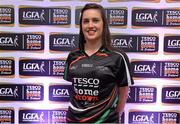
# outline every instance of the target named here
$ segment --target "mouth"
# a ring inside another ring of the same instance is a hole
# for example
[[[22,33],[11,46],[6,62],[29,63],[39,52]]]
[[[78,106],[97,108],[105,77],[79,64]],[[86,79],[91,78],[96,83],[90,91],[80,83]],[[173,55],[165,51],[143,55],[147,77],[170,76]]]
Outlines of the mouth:
[[[87,33],[90,35],[92,35],[96,33],[96,30],[94,29],[89,29],[91,30],[87,30]]]

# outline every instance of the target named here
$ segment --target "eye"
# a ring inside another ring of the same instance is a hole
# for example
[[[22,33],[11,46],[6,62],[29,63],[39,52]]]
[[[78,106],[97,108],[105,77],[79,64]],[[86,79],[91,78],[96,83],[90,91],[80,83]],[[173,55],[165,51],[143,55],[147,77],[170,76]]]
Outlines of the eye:
[[[85,24],[86,24],[90,21],[88,19],[84,19],[82,22]]]
[[[94,24],[95,23],[98,23],[100,20],[95,18],[96,19],[93,19]]]

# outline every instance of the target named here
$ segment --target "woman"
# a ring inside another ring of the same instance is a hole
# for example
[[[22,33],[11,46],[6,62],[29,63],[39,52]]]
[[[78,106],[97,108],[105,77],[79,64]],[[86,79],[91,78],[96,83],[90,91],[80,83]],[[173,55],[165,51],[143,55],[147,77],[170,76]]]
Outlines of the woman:
[[[67,122],[78,122],[103,123],[119,123],[119,117],[122,113],[125,105],[128,94],[128,85],[134,84],[129,71],[129,62],[127,56],[122,52],[117,52],[110,47],[111,38],[110,40],[110,34],[104,8],[100,5],[93,3],[87,3],[81,12],[80,23],[79,45],[79,49],[71,52],[68,56],[66,63],[64,77],[65,80],[72,82],[72,91],[70,94],[70,106],[67,113]]]

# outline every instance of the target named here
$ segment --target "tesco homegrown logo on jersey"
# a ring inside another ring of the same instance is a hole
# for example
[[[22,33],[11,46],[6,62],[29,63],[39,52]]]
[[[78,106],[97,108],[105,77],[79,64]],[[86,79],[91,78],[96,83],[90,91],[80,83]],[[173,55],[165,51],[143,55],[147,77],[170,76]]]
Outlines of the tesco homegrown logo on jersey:
[[[172,104],[179,104],[180,102],[180,87],[176,86],[178,87],[167,86],[165,87],[163,87],[162,90],[162,95],[161,99],[163,103],[166,103],[169,104],[167,103]]]
[[[12,108],[0,108],[0,123],[9,124],[14,123],[14,109]]]
[[[71,86],[69,85],[51,85],[49,88],[49,100],[52,101],[67,102],[69,102],[69,95],[70,93],[68,92],[72,92],[69,90],[71,90]]]
[[[77,100],[90,101],[98,101],[99,99],[98,94],[99,96],[99,91],[98,91],[100,80],[95,78],[78,78],[74,77],[73,79],[74,85],[73,83],[74,87],[74,90],[76,94],[75,97]],[[91,88],[93,87],[94,89]]]
[[[50,41],[49,39],[50,43],[50,49],[52,52],[55,51],[70,51],[76,49],[78,45],[78,40],[79,42],[78,38],[78,35],[76,34],[65,34],[51,33],[50,36]]]

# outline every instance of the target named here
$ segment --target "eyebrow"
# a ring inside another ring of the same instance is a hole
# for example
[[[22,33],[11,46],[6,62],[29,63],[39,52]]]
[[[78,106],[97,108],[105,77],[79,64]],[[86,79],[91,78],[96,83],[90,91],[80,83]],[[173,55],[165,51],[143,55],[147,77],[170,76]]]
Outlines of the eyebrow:
[[[94,17],[90,19],[100,19],[98,20],[102,19],[98,17]],[[84,18],[81,20],[89,20],[89,18]]]

